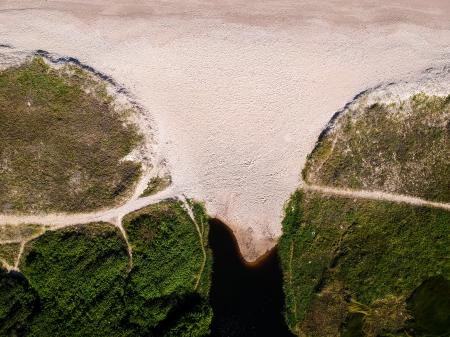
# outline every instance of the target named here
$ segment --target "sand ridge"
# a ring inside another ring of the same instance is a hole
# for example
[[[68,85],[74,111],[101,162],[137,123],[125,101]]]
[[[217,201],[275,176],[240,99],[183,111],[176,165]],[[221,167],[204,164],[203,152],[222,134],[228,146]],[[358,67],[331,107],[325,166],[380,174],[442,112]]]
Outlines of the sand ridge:
[[[149,114],[156,127],[157,154],[166,162],[173,179],[173,190],[188,197],[204,201],[209,214],[220,219],[230,226],[236,234],[244,257],[249,261],[253,261],[274,245],[280,234],[284,203],[300,183],[300,172],[320,133],[334,113],[359,92],[378,85],[413,76],[431,67],[441,68],[450,61],[450,38],[449,7],[446,1],[435,0],[426,2],[380,1],[376,8],[367,1],[357,6],[354,1],[333,2],[319,7],[311,1],[294,1],[230,2],[190,2],[186,1],[116,2],[112,5],[102,0],[90,1],[7,1],[0,3],[0,44],[8,44],[19,50],[31,51],[41,49],[61,55],[72,56],[102,72],[110,75],[130,91]]]

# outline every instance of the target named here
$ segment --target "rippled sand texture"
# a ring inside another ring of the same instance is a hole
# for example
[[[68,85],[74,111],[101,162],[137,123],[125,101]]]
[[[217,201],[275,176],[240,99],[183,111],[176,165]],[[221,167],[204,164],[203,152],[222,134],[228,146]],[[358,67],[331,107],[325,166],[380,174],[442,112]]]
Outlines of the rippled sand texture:
[[[431,67],[441,68],[450,61],[450,4],[447,0],[415,1],[329,1],[325,2],[277,0],[269,1],[117,1],[112,5],[107,0],[81,1],[0,1],[0,44],[8,44],[19,50],[29,51],[37,49],[74,57],[109,75],[128,88],[148,111],[157,130],[158,151],[162,161],[166,161],[176,189],[190,197],[205,201],[210,215],[218,217],[233,229],[238,238],[243,256],[250,261],[254,260],[275,244],[280,234],[284,202],[300,183],[300,171],[320,132],[334,113],[361,91],[379,84],[410,77]]]

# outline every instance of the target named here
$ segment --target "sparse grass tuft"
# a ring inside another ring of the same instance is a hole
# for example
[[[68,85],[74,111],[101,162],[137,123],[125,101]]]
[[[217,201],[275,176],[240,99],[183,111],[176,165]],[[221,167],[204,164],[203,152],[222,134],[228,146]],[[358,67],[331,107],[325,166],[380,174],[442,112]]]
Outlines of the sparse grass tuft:
[[[129,194],[134,183],[140,175],[140,164],[122,159],[143,140],[136,127],[127,122],[128,111],[119,111],[114,105],[113,100],[106,92],[105,86],[97,81],[90,75],[74,66],[67,66],[60,69],[51,68],[39,57],[25,64],[0,71],[0,213],[20,212],[59,211],[71,212],[86,211],[118,203]]]
[[[0,241],[15,240],[19,241],[25,239],[25,240],[37,235],[43,231],[43,226],[39,225],[31,224],[20,224],[16,225],[0,225]]]
[[[146,188],[142,194],[141,197],[143,197],[155,194],[167,188],[171,183],[171,178],[170,176],[166,176],[160,177],[161,176],[158,176],[151,178]]]
[[[0,247],[0,261],[2,260],[6,262],[9,266],[14,266],[16,260],[18,256],[20,249],[20,243],[10,243],[6,244],[1,244]],[[1,267],[1,262],[0,265]]]

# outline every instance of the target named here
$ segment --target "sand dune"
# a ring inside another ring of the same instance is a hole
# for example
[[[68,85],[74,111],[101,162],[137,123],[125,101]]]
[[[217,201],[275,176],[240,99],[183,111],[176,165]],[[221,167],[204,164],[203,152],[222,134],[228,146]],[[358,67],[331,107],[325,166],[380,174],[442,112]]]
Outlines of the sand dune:
[[[320,132],[334,113],[361,91],[378,85],[413,77],[431,67],[439,69],[450,62],[450,4],[445,0],[418,1],[349,1],[332,1],[322,5],[312,1],[228,1],[224,2],[186,1],[121,1],[80,1],[1,1],[0,6],[0,44],[10,45],[16,50],[30,51],[40,49],[61,55],[70,55],[109,75],[132,92],[137,100],[149,113],[155,127],[159,156],[168,163],[176,191],[205,202],[210,215],[220,218],[236,232],[244,257],[251,262],[274,245],[280,234],[283,204],[300,182],[299,173]]]

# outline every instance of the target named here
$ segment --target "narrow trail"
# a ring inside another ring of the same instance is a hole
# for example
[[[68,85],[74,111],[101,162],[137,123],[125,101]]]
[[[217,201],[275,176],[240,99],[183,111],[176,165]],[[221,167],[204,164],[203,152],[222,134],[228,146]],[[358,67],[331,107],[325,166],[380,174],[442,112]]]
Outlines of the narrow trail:
[[[178,197],[178,194],[172,186],[165,190],[151,196],[139,198],[140,197],[133,198],[123,205],[115,208],[89,213],[67,214],[26,215],[0,215],[0,224],[5,225],[38,224],[46,226],[41,232],[25,240],[24,239],[6,240],[0,241],[0,245],[10,243],[21,243],[20,250],[16,259],[14,266],[10,266],[6,261],[2,261],[8,270],[12,270],[19,271],[19,266],[20,260],[27,242],[41,235],[48,230],[56,230],[67,227],[94,222],[107,222],[112,224],[120,230],[126,244],[129,257],[128,270],[129,272],[133,265],[132,248],[122,224],[122,220],[123,216],[134,211],[152,204],[154,204],[166,199]]]
[[[199,236],[200,245],[202,250],[203,258],[202,264],[198,274],[197,280],[194,289],[196,291],[200,283],[201,277],[203,273],[206,263],[207,257],[206,252],[204,246],[203,236],[203,232],[200,228],[197,222],[194,214],[191,207],[188,202],[185,196],[183,195],[178,199],[182,202],[185,209],[194,223]]]
[[[78,224],[84,224],[92,222],[107,222],[116,225],[117,218],[121,218],[125,215],[134,211],[169,198],[176,198],[179,194],[172,186],[154,195],[129,200],[129,201],[122,205],[114,208],[86,213],[76,213],[72,214],[60,213],[36,215],[0,215],[0,224],[16,225],[21,224],[35,224],[48,225],[52,229],[57,229]]]
[[[120,230],[121,234],[122,235],[127,247],[127,250],[129,258],[128,266],[127,271],[130,272],[133,266],[133,254],[131,245],[128,239],[127,233],[126,232],[123,226],[122,219],[122,217],[118,217],[120,218],[117,218],[114,225]]]
[[[14,267],[8,263],[5,259],[0,258],[0,263],[2,267],[3,265],[3,268],[9,272],[9,271],[14,270]]]
[[[20,271],[19,267],[20,261],[24,251],[26,245],[29,241],[33,240],[38,237],[45,233],[47,229],[43,226],[38,232],[32,235],[25,238],[21,238],[9,240],[4,240],[0,241],[0,245],[7,244],[15,243],[20,245],[19,251],[15,260],[14,265],[9,265],[4,259],[0,259],[1,261],[5,266],[8,271],[14,270],[15,271]]]
[[[107,222],[112,224],[119,229],[126,243],[129,257],[129,269],[133,266],[132,253],[132,248],[129,242],[121,220],[127,214],[152,204],[154,204],[170,198],[176,198],[183,202],[184,207],[193,221],[199,236],[203,257],[201,268],[195,286],[195,290],[199,286],[202,274],[206,264],[207,255],[204,247],[203,234],[204,234],[196,220],[192,210],[184,195],[180,193],[173,185],[160,192],[150,196],[144,197],[133,196],[129,201],[122,205],[114,208],[87,213],[82,213],[68,214],[62,213],[35,215],[0,215],[0,225],[10,225],[33,224],[46,225],[42,233],[27,239],[4,240],[0,241],[0,244],[17,243],[21,244],[19,253],[14,265],[8,267],[14,270],[19,270],[18,267],[22,253],[27,242],[40,235],[47,230],[55,230],[70,226],[95,222]],[[304,182],[301,186],[304,190],[317,192],[325,194],[341,196],[351,198],[386,201],[401,203],[417,206],[431,207],[450,211],[450,203],[437,202],[411,196],[393,193],[379,191],[357,190],[316,185],[311,185]]]
[[[13,239],[9,240],[0,240],[0,245],[9,244],[15,244],[20,243],[24,240],[22,239]]]
[[[292,265],[294,250],[294,241],[292,241],[290,247],[289,261],[288,263],[289,277],[288,275],[289,280],[290,288],[293,289],[293,284],[292,286],[293,280],[293,270]],[[294,318],[297,319],[297,302],[295,301],[293,301],[293,307]]]
[[[24,239],[2,240],[0,244],[17,243],[21,244],[19,253],[14,266],[10,266],[10,269],[19,271],[18,267],[22,253],[27,242],[41,235],[47,230],[56,230],[67,227],[94,222],[107,222],[112,224],[120,230],[126,244],[129,257],[128,271],[132,269],[133,263],[133,252],[125,230],[122,224],[122,218],[127,214],[152,204],[154,204],[170,198],[176,198],[183,202],[184,207],[195,225],[198,234],[203,256],[203,260],[201,266],[195,286],[195,290],[198,288],[206,263],[207,255],[204,247],[203,232],[196,220],[192,210],[185,196],[177,192],[172,185],[170,187],[156,194],[146,197],[138,198],[140,197],[133,198],[123,205],[115,208],[89,213],[67,214],[25,215],[0,215],[0,224],[5,225],[37,224],[44,225],[43,231],[36,235],[25,240]]]
[[[302,186],[302,188],[309,191],[313,191],[322,193],[327,194],[353,198],[395,202],[409,204],[415,206],[423,206],[437,208],[446,210],[450,210],[450,203],[437,202],[411,196],[399,194],[384,192],[380,191],[358,190],[347,189],[331,187],[327,186],[311,185],[305,183]]]
[[[129,200],[129,201],[122,205],[114,208],[86,213],[76,213],[72,214],[64,213],[60,213],[33,215],[10,215],[0,214],[0,225],[38,224],[48,226],[50,230],[57,229],[78,224],[84,224],[92,222],[106,222],[111,223],[117,226],[117,219],[120,219],[127,214],[152,204],[171,198],[179,198],[182,194],[173,187],[175,186],[171,186],[166,189],[153,195]],[[358,190],[339,188],[303,183],[302,188],[306,190],[319,192],[327,194],[364,199],[387,201],[410,204],[417,206],[424,206],[450,210],[450,203],[437,202],[411,196],[393,193],[378,191]],[[186,199],[182,196],[181,200]]]
[[[13,269],[17,271],[19,271],[19,266],[22,255],[24,251],[27,240],[26,242],[25,240],[21,242],[20,249],[14,265]]]

